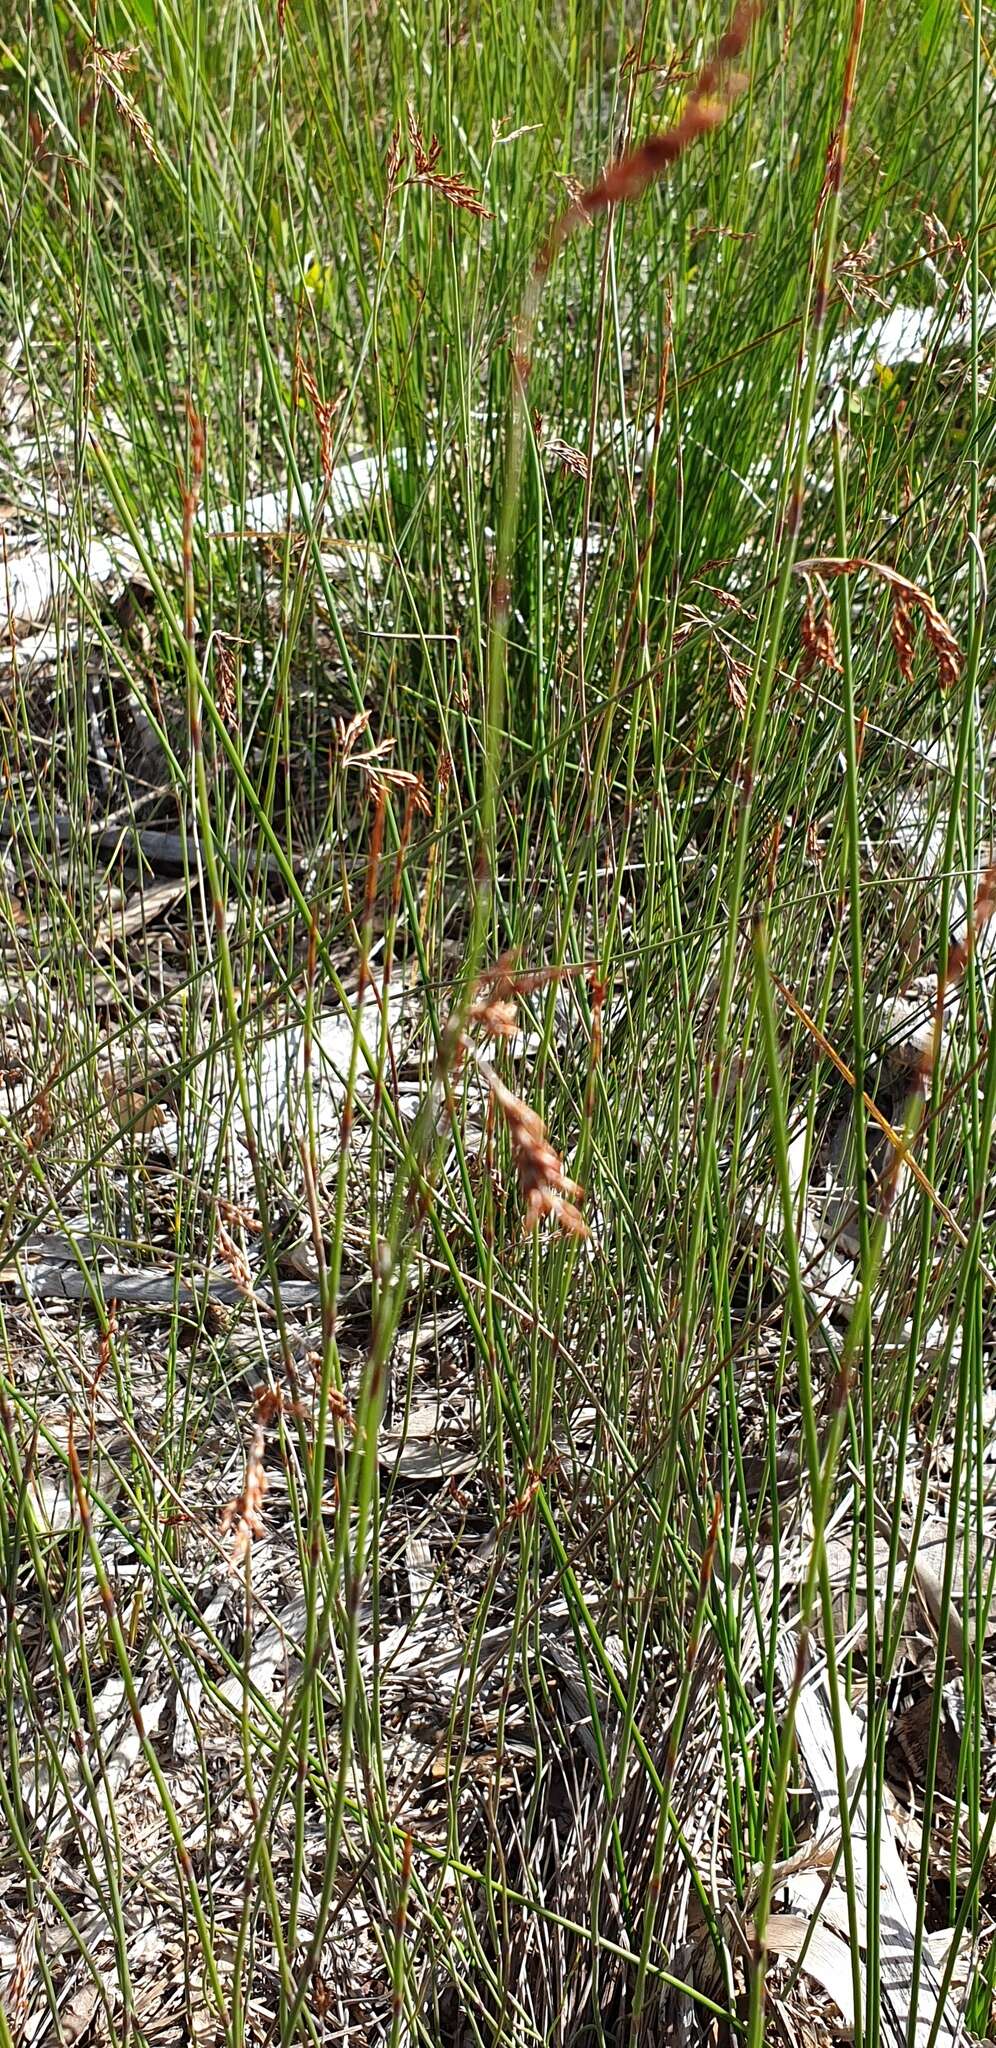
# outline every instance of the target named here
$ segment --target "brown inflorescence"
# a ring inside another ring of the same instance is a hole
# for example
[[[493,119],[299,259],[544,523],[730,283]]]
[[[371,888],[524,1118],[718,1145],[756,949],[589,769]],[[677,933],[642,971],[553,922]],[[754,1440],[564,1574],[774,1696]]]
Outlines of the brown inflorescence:
[[[262,1404],[257,1402],[256,1417],[247,1453],[243,1485],[239,1495],[225,1506],[221,1519],[222,1534],[232,1536],[228,1555],[230,1568],[236,1572],[250,1553],[252,1544],[265,1533],[263,1507],[268,1484],[265,1463],[266,1428]]]
[[[807,578],[807,597],[801,631],[803,650],[796,672],[796,687],[800,686],[813,672],[819,664],[831,672],[840,673],[841,665],[834,630],[827,587],[820,577],[815,579],[820,592],[821,602],[817,612],[813,582]]]
[[[492,214],[472,188],[461,177],[440,170],[441,143],[433,136],[427,144],[420,124],[413,107],[409,103],[407,125],[414,168],[405,183],[422,185],[432,190],[454,207],[483,219],[492,219]],[[389,192],[395,188],[404,158],[404,147],[400,131],[395,127],[390,142],[387,161],[387,175]]]
[[[484,1000],[473,1002],[468,1010],[467,1019],[468,1025],[476,1026],[495,1039],[512,1039],[518,1030],[518,1015],[515,1002],[492,995]]]
[[[544,1217],[549,1217],[569,1236],[588,1237],[588,1228],[575,1200],[583,1197],[583,1189],[565,1174],[563,1163],[549,1140],[544,1122],[536,1112],[502,1084],[497,1076],[490,1072],[487,1076],[493,1097],[504,1119],[509,1135],[515,1168],[525,1206],[526,1229],[535,1228]]]
[[[516,1173],[525,1203],[527,1229],[535,1228],[545,1216],[553,1220],[566,1235],[589,1237],[588,1227],[576,1204],[584,1191],[568,1177],[539,1114],[504,1085],[491,1066],[475,1051],[466,1034],[473,1027],[496,1039],[511,1039],[519,1029],[518,1004],[521,998],[557,982],[584,974],[592,983],[593,1009],[592,1070],[589,1079],[588,1114],[591,1106],[591,1080],[601,1052],[601,1015],[608,984],[596,979],[598,969],[590,963],[557,965],[534,969],[520,969],[513,954],[506,953],[476,977],[462,1024],[456,1014],[448,1027],[450,1050],[444,1063],[450,1080],[459,1070],[465,1056],[472,1058],[490,1091],[491,1102],[499,1110],[509,1133]]]
[[[346,386],[331,401],[322,398],[313,372],[297,349],[294,364],[295,379],[307,398],[319,435],[320,468],[327,484],[331,480],[334,464],[334,429],[336,420],[346,398]]]
[[[926,635],[937,657],[941,689],[947,689],[957,682],[960,671],[961,656],[958,643],[943,617],[938,611],[927,593],[922,593],[920,600],[920,608]]]
[[[558,248],[581,221],[642,193],[698,139],[713,130],[725,119],[734,98],[743,90],[747,80],[731,68],[746,47],[754,23],[761,10],[759,0],[740,0],[728,27],[696,77],[683,111],[672,127],[650,136],[620,159],[598,181],[575,196],[568,210],[558,219],[537,260],[536,270],[541,276],[548,268]]]
[[[913,662],[914,650],[912,613],[908,597],[901,591],[897,591],[894,597],[891,624],[891,637],[900,673],[904,681],[911,682],[913,678]]]
[[[348,722],[343,719],[337,721],[338,752],[343,763],[362,771],[372,798],[376,801],[381,793],[390,790],[402,791],[411,799],[414,809],[426,815],[432,811],[421,775],[393,765],[389,758],[394,748],[394,738],[388,737],[372,744],[362,752],[358,750],[357,741],[369,732],[370,711],[355,713]]]
[[[887,564],[861,556],[842,557],[822,556],[795,563],[795,572],[804,576],[808,587],[811,577],[839,577],[865,571],[885,582],[893,592],[892,639],[902,675],[908,680],[912,673],[912,616],[914,610],[919,611],[927,638],[937,658],[939,683],[945,691],[958,680],[961,666],[961,652],[956,638],[928,592]]]

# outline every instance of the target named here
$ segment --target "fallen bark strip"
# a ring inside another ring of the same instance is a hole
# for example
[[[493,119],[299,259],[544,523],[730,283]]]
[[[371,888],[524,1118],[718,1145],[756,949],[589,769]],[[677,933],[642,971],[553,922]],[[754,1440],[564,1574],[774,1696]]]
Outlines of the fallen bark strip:
[[[15,840],[26,859],[32,858],[30,847],[24,845],[27,830],[37,839],[39,855],[47,853],[53,834],[58,849],[86,841],[100,856],[113,857],[120,852],[137,861],[141,855],[152,869],[182,872],[197,866],[197,844],[192,836],[172,831],[126,825],[107,827],[84,823],[67,815],[45,817],[30,812],[23,820],[0,822],[0,843],[7,844]],[[268,874],[282,874],[281,864],[273,853],[260,851],[251,853],[249,866],[262,865]],[[225,858],[224,849],[219,848],[220,857]]]
[[[14,1286],[34,1301],[89,1301],[95,1293],[106,1302],[196,1313],[208,1302],[231,1308],[251,1301],[272,1311],[275,1293],[270,1282],[253,1280],[251,1293],[223,1269],[212,1269],[195,1283],[180,1278],[169,1266],[152,1266],[133,1269],[96,1268],[92,1273],[62,1259],[23,1259],[0,1268],[0,1284]],[[280,1303],[287,1310],[320,1307],[321,1295],[318,1282],[300,1278],[283,1280],[279,1284]]]

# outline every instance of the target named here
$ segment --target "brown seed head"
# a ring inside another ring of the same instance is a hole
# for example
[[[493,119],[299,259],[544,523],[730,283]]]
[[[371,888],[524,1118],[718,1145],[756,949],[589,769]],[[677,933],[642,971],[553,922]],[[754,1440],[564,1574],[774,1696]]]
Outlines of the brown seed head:
[[[914,653],[912,612],[909,600],[904,592],[896,591],[894,595],[891,625],[891,637],[900,673],[904,681],[911,682],[913,678],[913,667]]]
[[[498,1039],[512,1039],[518,1030],[518,1016],[515,1001],[492,997],[487,1000],[472,1003],[467,1014],[468,1024],[476,1026],[492,1037]]]
[[[957,682],[960,671],[960,650],[952,632],[930,598],[925,593],[921,606],[926,634],[937,656],[940,684],[943,690],[951,687]]]
[[[803,683],[819,664],[829,671],[839,673],[841,666],[830,609],[827,587],[819,577],[815,581],[820,594],[820,605],[817,611],[815,587],[807,578],[807,596],[801,631],[803,651],[796,673],[796,685]]]
[[[235,1572],[244,1561],[253,1542],[265,1533],[263,1505],[268,1483],[264,1465],[265,1447],[265,1428],[262,1421],[256,1421],[247,1454],[244,1481],[240,1494],[224,1508],[221,1521],[222,1532],[232,1536],[229,1558],[230,1567]]]
[[[582,1198],[583,1190],[565,1174],[562,1161],[549,1140],[545,1125],[537,1112],[506,1088],[494,1073],[487,1075],[493,1096],[502,1113],[508,1130],[517,1177],[525,1205],[527,1229],[535,1228],[544,1216],[551,1217],[566,1234],[582,1237],[589,1235],[586,1223],[571,1197]]]

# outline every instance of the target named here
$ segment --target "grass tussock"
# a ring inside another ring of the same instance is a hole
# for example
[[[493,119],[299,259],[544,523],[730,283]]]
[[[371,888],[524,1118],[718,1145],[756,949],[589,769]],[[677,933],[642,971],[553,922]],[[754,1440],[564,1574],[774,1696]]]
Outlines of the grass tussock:
[[[98,0],[90,13],[44,1],[0,48],[0,1616],[0,2044],[609,2048],[621,2042],[875,2044],[992,2036],[996,1733],[992,1146],[996,1113],[992,645],[993,68],[981,5],[795,7],[452,10]]]

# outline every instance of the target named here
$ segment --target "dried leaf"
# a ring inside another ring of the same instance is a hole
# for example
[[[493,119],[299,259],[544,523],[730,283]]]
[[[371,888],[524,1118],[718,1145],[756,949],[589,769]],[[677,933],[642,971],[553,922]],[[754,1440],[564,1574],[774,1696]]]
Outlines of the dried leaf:
[[[851,1958],[847,1943],[829,1928],[791,1913],[779,1913],[768,1916],[763,1943],[768,1952],[795,1962],[806,1948],[800,1968],[817,1982],[838,2007],[846,2026],[854,2027],[854,2006]]]

